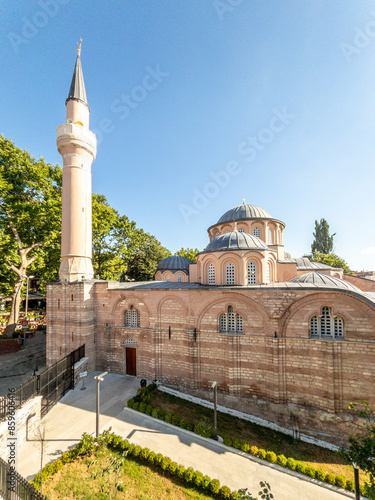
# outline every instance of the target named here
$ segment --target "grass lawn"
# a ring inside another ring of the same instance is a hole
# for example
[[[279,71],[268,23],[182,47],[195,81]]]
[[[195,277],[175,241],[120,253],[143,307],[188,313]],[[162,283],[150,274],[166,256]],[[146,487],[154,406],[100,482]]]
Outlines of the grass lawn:
[[[216,497],[203,494],[192,487],[187,486],[176,477],[172,477],[167,473],[163,474],[152,467],[141,463],[131,458],[125,458],[118,475],[117,482],[124,491],[120,491],[115,487],[116,479],[116,471],[103,476],[102,472],[110,463],[109,456],[120,456],[106,448],[99,448],[95,455],[80,457],[73,462],[65,465],[59,472],[49,477],[43,486],[43,494],[52,500],[73,499],[87,500],[130,499],[144,500],[159,499],[181,500],[186,499],[211,500]]]
[[[289,436],[238,418],[218,412],[217,417],[218,434],[223,437],[227,435],[248,442],[252,446],[274,452],[278,455],[282,454],[303,462],[325,472],[343,476],[347,479],[354,480],[353,468],[345,463],[336,453],[326,449],[294,439]],[[177,415],[183,419],[209,426],[213,426],[213,410],[201,406],[162,392],[157,389],[150,394],[150,404],[155,408],[162,409],[167,413]],[[360,471],[360,479],[363,483],[367,476]]]

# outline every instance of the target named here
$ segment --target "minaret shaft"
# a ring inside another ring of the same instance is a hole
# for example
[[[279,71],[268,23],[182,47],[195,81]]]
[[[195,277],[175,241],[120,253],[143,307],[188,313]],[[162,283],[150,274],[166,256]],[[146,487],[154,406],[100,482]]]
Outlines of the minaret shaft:
[[[74,93],[71,86],[69,96],[66,102],[66,122],[57,128],[57,147],[63,158],[62,218],[61,263],[59,272],[60,280],[69,282],[73,281],[93,278],[92,257],[92,242],[91,165],[96,155],[96,137],[89,129],[89,109],[87,103],[82,100],[82,96],[86,98],[80,61],[78,55],[72,81],[79,81],[80,85]]]

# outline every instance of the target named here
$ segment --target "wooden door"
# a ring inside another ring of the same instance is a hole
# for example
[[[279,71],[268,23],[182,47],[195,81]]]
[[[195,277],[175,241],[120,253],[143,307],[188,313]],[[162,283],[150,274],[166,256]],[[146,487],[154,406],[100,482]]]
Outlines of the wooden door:
[[[126,347],[126,374],[129,375],[136,376],[136,348],[132,347]]]

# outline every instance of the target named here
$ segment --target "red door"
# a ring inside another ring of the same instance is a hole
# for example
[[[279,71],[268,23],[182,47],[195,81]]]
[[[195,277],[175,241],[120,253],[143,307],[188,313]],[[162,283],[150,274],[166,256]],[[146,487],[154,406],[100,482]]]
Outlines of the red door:
[[[136,376],[136,348],[132,348],[128,347],[126,349],[126,374],[129,375]]]

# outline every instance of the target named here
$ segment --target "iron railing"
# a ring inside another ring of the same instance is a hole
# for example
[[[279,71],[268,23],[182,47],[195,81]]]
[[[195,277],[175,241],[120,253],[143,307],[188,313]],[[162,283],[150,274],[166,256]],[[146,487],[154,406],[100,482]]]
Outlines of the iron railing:
[[[0,498],[4,498],[6,500],[46,500],[46,497],[37,491],[34,486],[25,479],[17,472],[4,460],[0,456]]]

